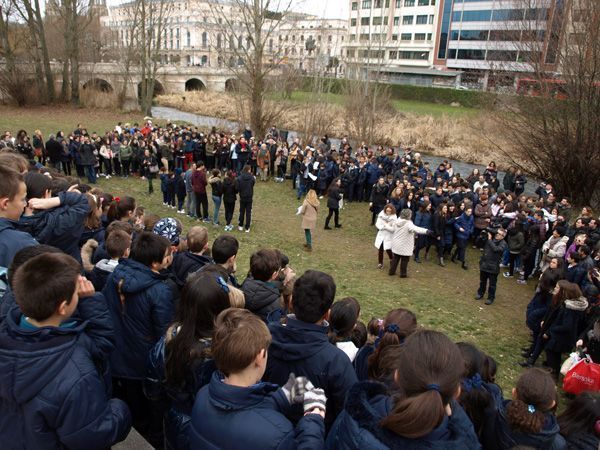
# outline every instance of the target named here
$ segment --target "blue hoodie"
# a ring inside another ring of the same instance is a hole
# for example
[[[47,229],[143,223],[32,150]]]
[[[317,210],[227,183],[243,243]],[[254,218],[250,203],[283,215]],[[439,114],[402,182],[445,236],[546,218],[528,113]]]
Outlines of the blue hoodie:
[[[297,449],[318,450],[323,448],[325,432],[323,419],[317,414],[304,415],[295,427],[283,414],[289,410],[289,403],[279,386],[262,382],[249,387],[238,387],[225,384],[222,380],[222,374],[215,372],[212,377],[210,383],[198,392],[192,413],[192,419],[189,435],[191,448],[207,450],[227,449],[229,450],[268,449],[287,450]]]
[[[420,438],[412,439],[402,437],[380,426],[380,421],[392,412],[394,404],[393,399],[389,396],[387,387],[380,383],[367,381],[358,383],[349,391],[346,405],[344,410],[337,419],[329,433],[326,444],[326,450],[360,450],[364,449],[375,450],[401,449],[405,450],[430,449],[459,450],[477,450],[481,448],[471,422],[466,414],[457,402],[451,402],[452,416],[444,418],[441,424],[428,434]]]
[[[269,327],[272,337],[266,371],[263,380],[283,386],[287,381],[291,372],[298,376],[306,376],[315,386],[323,389],[328,399],[327,406],[327,422],[331,423],[342,409],[347,391],[358,381],[355,372],[348,356],[334,345],[330,343],[327,333],[329,327],[300,321],[289,315],[286,324],[274,322],[270,323]]]
[[[456,234],[457,239],[461,239],[466,240],[470,237],[474,230],[474,219],[472,213],[469,217],[464,213],[458,217],[454,223],[454,227]],[[460,231],[460,228],[463,228],[463,232]]]
[[[8,268],[12,262],[15,254],[21,249],[38,244],[38,242],[28,233],[17,230],[17,222],[11,220],[6,218],[0,218],[0,267]]]
[[[127,406],[119,399],[110,399],[105,384],[98,371],[98,365],[106,361],[108,354],[114,347],[112,328],[104,300],[99,294],[93,298],[80,299],[77,311],[85,320],[72,320],[67,326],[38,328],[19,325],[22,315],[18,308],[13,308],[0,325],[0,440],[3,450],[24,449],[92,448],[97,449],[108,448],[125,438],[131,428],[131,418]]]
[[[122,259],[108,279],[103,292],[106,298],[115,329],[116,348],[111,357],[111,367],[113,376],[122,378],[135,379],[143,379],[145,375],[148,356],[149,352],[164,334],[174,315],[173,293],[164,275],[156,273],[146,266],[136,261],[129,259]]]
[[[62,192],[57,196],[60,200],[60,206],[51,209],[38,211],[30,216],[22,216],[19,222],[19,228],[30,233],[40,243],[55,246],[81,263],[80,249],[78,245],[84,230],[84,222],[89,210],[88,200],[85,195],[72,192]]]

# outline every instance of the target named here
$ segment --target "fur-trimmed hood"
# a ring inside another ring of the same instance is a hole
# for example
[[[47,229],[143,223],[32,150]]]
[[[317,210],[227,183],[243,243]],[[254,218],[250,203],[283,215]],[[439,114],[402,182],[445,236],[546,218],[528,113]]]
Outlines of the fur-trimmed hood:
[[[582,296],[576,299],[569,299],[565,300],[565,307],[572,310],[579,311],[584,311],[586,310],[588,306],[588,302],[586,298]]]

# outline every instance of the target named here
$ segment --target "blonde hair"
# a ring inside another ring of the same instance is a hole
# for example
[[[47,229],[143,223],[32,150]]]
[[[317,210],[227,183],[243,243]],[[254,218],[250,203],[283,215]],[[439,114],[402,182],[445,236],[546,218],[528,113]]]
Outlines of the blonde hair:
[[[230,305],[233,308],[245,308],[245,296],[242,290],[238,289],[232,285],[228,284]]]
[[[318,207],[320,204],[318,197],[315,190],[314,189],[310,189],[307,194],[306,197],[306,201],[313,206]]]

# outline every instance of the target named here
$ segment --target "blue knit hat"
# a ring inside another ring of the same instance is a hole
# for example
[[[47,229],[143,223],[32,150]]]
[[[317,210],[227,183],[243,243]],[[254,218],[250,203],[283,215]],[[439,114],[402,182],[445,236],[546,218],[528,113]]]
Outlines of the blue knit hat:
[[[167,238],[172,245],[179,245],[179,238],[182,231],[181,227],[179,223],[176,219],[172,218],[163,218],[158,221],[154,226],[153,233]]]

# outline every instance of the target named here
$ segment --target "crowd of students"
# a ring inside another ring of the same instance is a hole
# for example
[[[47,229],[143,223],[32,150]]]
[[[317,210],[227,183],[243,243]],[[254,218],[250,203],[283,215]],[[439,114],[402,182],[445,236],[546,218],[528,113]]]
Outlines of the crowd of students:
[[[557,418],[558,396],[554,378],[562,356],[577,344],[599,359],[598,275],[592,266],[581,279],[569,280],[560,250],[563,246],[571,265],[598,234],[589,217],[578,218],[573,226],[561,225],[565,208],[547,226],[554,235],[546,242],[545,201],[531,202],[531,218],[510,210],[510,192],[494,203],[502,207],[508,236],[523,221],[523,241],[539,238],[541,278],[526,313],[533,343],[525,349],[531,366],[544,350],[550,371],[529,367],[521,374],[507,400],[496,382],[496,361],[472,343],[454,343],[441,332],[421,328],[413,311],[395,307],[382,318],[362,319],[359,299],[348,297],[336,300],[336,283],[330,275],[314,269],[295,275],[292,261],[277,249],[263,248],[252,253],[249,272],[241,284],[236,273],[239,241],[227,232],[211,239],[205,226],[195,225],[185,232],[177,217],[162,217],[145,210],[133,197],[116,196],[67,175],[56,167],[47,168],[10,150],[0,151],[0,262],[3,293],[0,308],[0,437],[3,448],[107,448],[125,438],[133,425],[155,448],[186,449],[306,448],[315,449],[465,448],[506,449],[518,446],[553,449],[598,448],[600,432],[600,398],[598,393],[583,393],[572,400]],[[380,236],[380,265],[385,250],[392,250],[392,266],[404,277],[417,235],[416,258],[450,228],[453,240],[469,240],[475,227],[470,212],[497,194],[486,185],[479,192],[461,184],[462,204],[436,198],[450,196],[451,183],[429,195],[427,186],[411,188],[413,181],[424,180],[416,154],[399,172],[409,172],[388,184],[383,163],[371,162],[383,173],[360,198],[370,200],[374,223],[380,231],[389,226],[392,237]],[[354,163],[344,142],[340,165],[325,140],[315,150],[297,151],[295,158],[334,161],[341,171],[330,180],[339,199],[355,200],[344,175]],[[432,228],[411,221],[413,202],[424,217],[437,200],[436,210],[464,209],[450,227],[431,217]],[[295,190],[315,189],[309,200],[314,204],[324,192],[310,175],[317,167],[310,163],[296,173]],[[408,194],[391,198],[389,184]],[[517,262],[509,242],[508,263]],[[487,233],[495,213],[480,228]],[[457,255],[464,262],[465,241]],[[445,244],[437,262],[444,264]],[[573,235],[573,246],[562,237]],[[396,209],[393,200],[406,202]],[[525,266],[531,257],[521,255]]]

